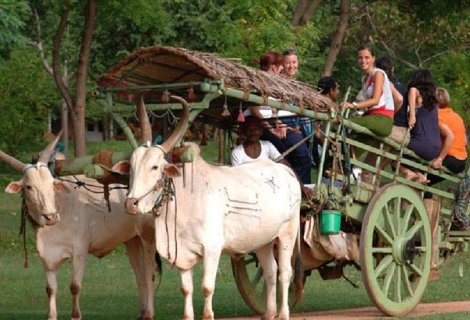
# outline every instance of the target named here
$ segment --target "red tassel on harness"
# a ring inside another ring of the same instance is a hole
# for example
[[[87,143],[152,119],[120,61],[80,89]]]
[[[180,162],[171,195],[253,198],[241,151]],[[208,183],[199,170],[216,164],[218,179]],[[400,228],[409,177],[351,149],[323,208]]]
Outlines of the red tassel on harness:
[[[242,109],[242,105],[240,104],[238,117],[237,118],[237,122],[241,123],[245,122],[245,117]]]

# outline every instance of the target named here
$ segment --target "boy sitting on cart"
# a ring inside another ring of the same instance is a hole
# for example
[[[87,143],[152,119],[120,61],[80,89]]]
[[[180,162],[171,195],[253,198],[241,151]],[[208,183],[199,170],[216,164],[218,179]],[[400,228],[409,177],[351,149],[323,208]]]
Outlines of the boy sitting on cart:
[[[261,119],[253,116],[247,116],[243,125],[243,131],[244,138],[243,143],[233,149],[231,160],[233,166],[236,166],[262,159],[270,159],[288,166],[291,167],[289,163],[281,157],[281,155],[271,142],[263,140],[260,140],[263,130]],[[307,199],[311,199],[312,195],[312,190],[304,185],[299,181],[302,187],[302,193]]]

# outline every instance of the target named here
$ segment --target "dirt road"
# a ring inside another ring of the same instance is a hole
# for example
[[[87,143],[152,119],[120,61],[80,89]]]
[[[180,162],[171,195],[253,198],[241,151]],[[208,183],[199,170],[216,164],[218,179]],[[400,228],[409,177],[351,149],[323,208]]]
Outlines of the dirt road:
[[[291,320],[341,320],[345,319],[350,320],[375,319],[392,319],[389,317],[384,317],[384,315],[374,307],[364,307],[366,308],[346,309],[296,314],[291,314]],[[452,302],[426,303],[418,305],[414,311],[407,316],[409,317],[416,317],[430,315],[449,313],[466,312],[470,312],[470,301],[456,301]],[[222,320],[248,320],[259,319],[259,317],[239,317],[237,318],[233,318],[219,319]]]

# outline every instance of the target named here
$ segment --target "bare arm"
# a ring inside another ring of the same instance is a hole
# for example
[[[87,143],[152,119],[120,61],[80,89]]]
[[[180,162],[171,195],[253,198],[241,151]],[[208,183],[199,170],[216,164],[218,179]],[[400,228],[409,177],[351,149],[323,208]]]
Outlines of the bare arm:
[[[249,109],[250,109],[251,115],[252,115],[258,118],[263,119],[263,117],[260,111],[260,106],[250,106]]]
[[[418,97],[419,93],[419,91],[415,88],[413,87],[409,89],[408,96],[408,100],[409,108],[408,113],[409,111],[408,119],[408,123],[410,128],[414,127],[414,126],[416,122],[416,101]]]
[[[395,85],[391,82],[390,81],[390,85],[393,98],[394,102],[395,112],[397,112],[401,107],[403,103],[403,97],[400,92],[396,89]]]
[[[378,104],[380,100],[380,98],[383,92],[384,79],[384,75],[380,72],[376,72],[375,76],[374,77],[374,91],[372,97],[369,99],[357,102],[354,106],[352,103],[346,103],[346,107],[350,108],[361,109],[366,109],[370,107]]]
[[[436,169],[438,169],[442,167],[442,163],[448,152],[451,146],[454,139],[454,135],[453,133],[447,125],[443,124],[439,124],[439,129],[441,137],[443,140],[443,144],[441,148],[441,150],[437,158],[432,161],[432,167]]]

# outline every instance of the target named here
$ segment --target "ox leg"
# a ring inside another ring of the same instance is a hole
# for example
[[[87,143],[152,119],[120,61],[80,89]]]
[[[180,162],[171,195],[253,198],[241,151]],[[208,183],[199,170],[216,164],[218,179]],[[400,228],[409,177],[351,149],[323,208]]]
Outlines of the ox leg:
[[[273,242],[255,251],[263,271],[263,277],[265,281],[266,289],[266,312],[261,319],[266,320],[274,320],[277,312],[276,299],[276,287],[277,267],[273,251]]]
[[[288,295],[290,282],[292,275],[292,269],[291,260],[295,244],[297,231],[298,227],[298,223],[299,219],[298,218],[295,220],[293,220],[289,223],[285,224],[280,231],[279,238],[279,254],[278,258],[279,276],[279,281],[281,286],[282,294],[282,298],[281,307],[279,315],[279,320],[284,320],[289,319],[289,314]]]
[[[181,285],[181,290],[184,297],[184,313],[183,320],[194,320],[194,313],[192,297],[193,293],[193,269],[184,270],[180,269]]]
[[[72,280],[70,285],[70,289],[72,296],[72,302],[73,300],[71,319],[74,320],[80,320],[81,316],[80,303],[79,303],[82,281],[86,264],[87,252],[81,254],[73,257],[72,264]]]
[[[57,279],[57,274],[56,270],[48,270],[45,268],[45,272],[47,280],[46,293],[47,291],[49,305],[48,316],[47,320],[57,320],[57,304],[56,306],[57,290],[58,286]]]
[[[153,303],[154,297],[153,295],[154,291],[154,278],[156,267],[154,258],[155,246],[155,242],[149,243],[137,236],[136,236],[125,243],[129,261],[134,271],[139,292],[140,310],[139,320],[150,320],[154,318],[154,307]]]
[[[203,269],[202,290],[204,298],[204,303],[203,320],[210,320],[214,319],[214,314],[212,306],[212,300],[214,292],[216,278],[218,267],[221,251],[221,249],[212,248],[212,250],[206,250],[204,256],[203,265]]]

